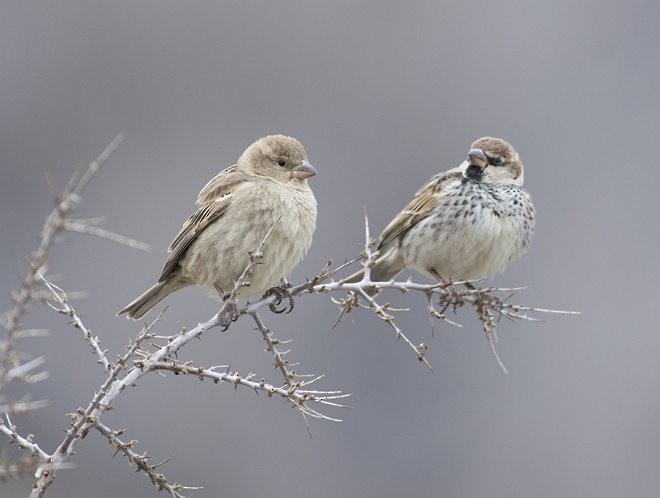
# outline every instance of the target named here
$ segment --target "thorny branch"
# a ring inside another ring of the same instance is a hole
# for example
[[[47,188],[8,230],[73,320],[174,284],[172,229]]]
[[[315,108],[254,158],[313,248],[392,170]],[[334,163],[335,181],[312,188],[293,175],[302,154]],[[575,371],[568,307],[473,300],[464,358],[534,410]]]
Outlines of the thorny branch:
[[[179,492],[183,490],[198,490],[203,488],[195,486],[184,486],[178,483],[169,483],[165,475],[156,471],[158,468],[172,459],[171,457],[157,464],[151,464],[146,452],[142,454],[136,453],[132,448],[137,444],[136,440],[123,441],[118,437],[125,433],[123,429],[117,430],[113,430],[98,421],[94,425],[95,429],[106,438],[111,445],[116,448],[115,454],[119,452],[123,453],[127,458],[131,464],[135,465],[137,469],[145,473],[150,479],[153,485],[157,487],[160,491],[167,491],[172,497],[179,498],[186,498]]]
[[[51,193],[55,206],[53,210],[47,217],[41,232],[41,238],[38,248],[29,256],[30,264],[21,282],[21,289],[12,295],[14,304],[13,308],[5,313],[2,320],[4,331],[0,344],[0,392],[5,391],[9,382],[19,380],[26,382],[35,382],[31,378],[26,376],[28,369],[24,369],[16,376],[17,369],[21,367],[21,356],[16,349],[17,343],[20,338],[28,336],[27,331],[22,328],[22,319],[38,295],[38,290],[41,284],[41,276],[45,273],[49,258],[49,254],[58,234],[66,230],[70,215],[78,206],[81,199],[80,195],[92,179],[124,139],[124,134],[119,134],[96,159],[89,164],[85,170],[78,170],[69,181],[61,195],[56,194],[51,184]]]
[[[416,346],[396,323],[395,313],[405,311],[380,302],[381,290],[392,289],[405,293],[416,290],[427,297],[429,318],[458,325],[446,317],[447,310],[456,310],[468,304],[474,306],[498,363],[504,369],[495,349],[497,323],[500,318],[536,320],[530,313],[573,313],[512,304],[496,293],[511,292],[521,289],[478,288],[471,282],[422,284],[411,281],[372,282],[370,272],[377,254],[373,249],[375,242],[370,236],[368,220],[365,211],[365,245],[360,257],[331,270],[332,260],[328,261],[319,274],[298,286],[288,286],[281,292],[268,293],[262,298],[239,309],[235,303],[242,286],[247,286],[263,253],[268,234],[249,255],[249,262],[220,309],[213,317],[189,330],[183,329],[174,335],[157,335],[154,331],[162,313],[150,324],[144,326],[122,355],[113,362],[69,302],[70,297],[59,287],[44,277],[49,251],[57,233],[67,231],[96,235],[133,247],[144,249],[144,244],[96,227],[98,220],[71,220],[68,216],[80,201],[80,193],[123,138],[120,134],[85,171],[74,174],[61,197],[55,196],[56,208],[46,220],[39,249],[31,256],[31,265],[19,291],[14,297],[14,308],[6,314],[4,339],[0,346],[0,391],[10,380],[36,381],[44,374],[28,374],[43,363],[42,357],[22,364],[15,353],[15,345],[18,338],[43,335],[43,331],[23,329],[20,321],[35,300],[46,300],[42,285],[48,294],[49,305],[60,314],[66,315],[90,346],[107,377],[85,408],[79,408],[71,415],[71,425],[60,444],[50,454],[41,449],[31,435],[21,436],[9,419],[9,413],[20,413],[43,406],[44,402],[24,400],[0,405],[7,413],[4,421],[0,421],[0,432],[31,455],[10,465],[0,460],[0,478],[23,475],[36,469],[31,497],[41,497],[54,479],[57,470],[72,466],[67,460],[73,455],[75,444],[94,429],[150,479],[154,486],[176,498],[182,498],[182,491],[198,489],[171,482],[156,470],[169,460],[152,465],[146,453],[140,454],[134,451],[136,441],[119,439],[124,430],[112,430],[100,421],[120,394],[150,372],[168,372],[232,384],[234,388],[245,387],[272,397],[281,397],[300,412],[307,422],[307,417],[339,421],[311,407],[345,407],[338,401],[350,395],[334,390],[315,390],[310,388],[322,375],[297,374],[286,357],[289,351],[279,348],[288,342],[275,337],[258,313],[265,308],[274,309],[284,295],[293,302],[293,297],[321,293],[349,293],[343,298],[330,298],[341,308],[337,322],[357,307],[371,310],[393,330],[397,340],[402,339],[414,352],[418,359],[430,368],[425,356],[428,347],[424,342]],[[279,387],[261,378],[258,382],[252,372],[243,377],[226,366],[198,367],[177,357],[183,347],[212,328],[221,327],[226,330],[244,314],[253,319],[273,358],[273,367],[282,374],[283,385]],[[364,268],[362,281],[351,283],[333,278],[360,259]]]
[[[18,434],[16,427],[12,423],[8,414],[5,414],[6,424],[5,421],[0,420],[0,431],[10,438],[12,442],[18,445],[22,449],[26,450],[39,459],[44,460],[50,456],[40,448],[38,444],[33,441],[33,436],[31,435],[24,437]]]
[[[314,292],[331,292],[339,290],[350,291],[349,297],[342,299],[333,299],[343,314],[350,313],[356,306],[371,309],[397,332],[397,339],[402,338],[415,352],[421,362],[428,347],[423,343],[416,347],[412,343],[398,328],[394,323],[393,314],[383,313],[383,308],[392,311],[407,311],[407,309],[394,309],[388,304],[380,305],[364,291],[374,287],[380,290],[393,289],[405,293],[416,291],[425,294],[428,301],[428,312],[431,320],[438,319],[455,326],[462,326],[446,317],[446,311],[450,309],[455,312],[468,304],[474,307],[492,351],[499,366],[507,374],[506,368],[498,356],[495,346],[497,342],[496,327],[500,318],[504,317],[512,320],[541,321],[531,314],[538,313],[574,315],[580,312],[548,309],[521,305],[508,302],[513,293],[524,288],[502,288],[494,287],[476,288],[473,284],[477,281],[466,281],[437,284],[421,284],[410,281],[400,281],[378,282],[365,281],[354,283],[347,283],[341,281],[315,286]],[[356,295],[361,296],[368,304],[360,303]],[[502,298],[496,293],[508,293],[508,298]]]
[[[476,281],[464,281],[423,284],[411,280],[401,281],[373,282],[370,278],[370,271],[378,252],[372,251],[376,241],[370,238],[368,219],[365,211],[365,238],[364,249],[360,256],[364,270],[362,281],[349,283],[341,279],[335,281],[333,277],[356,260],[351,261],[334,270],[330,270],[331,260],[316,277],[309,281],[289,289],[290,297],[319,293],[344,293],[349,290],[348,295],[342,298],[331,298],[334,303],[338,305],[340,313],[335,325],[341,321],[342,317],[356,308],[363,308],[371,310],[393,330],[397,340],[402,340],[415,354],[419,361],[433,370],[424,357],[429,348],[424,342],[416,346],[396,323],[394,313],[410,310],[392,307],[388,302],[380,304],[377,299],[384,289],[393,289],[405,294],[411,291],[423,293],[428,301],[427,311],[433,328],[435,318],[455,326],[462,326],[445,316],[448,309],[454,312],[468,304],[474,307],[492,351],[500,368],[508,373],[496,350],[497,337],[496,328],[498,321],[502,317],[512,320],[541,321],[532,315],[537,313],[572,315],[580,312],[556,310],[527,306],[508,302],[514,293],[525,288],[475,287]],[[275,300],[276,296],[268,296],[240,310],[239,314],[252,314]],[[379,292],[376,296],[371,296],[373,288]],[[499,297],[502,293],[507,294],[505,298]]]
[[[80,194],[123,139],[120,134],[85,171],[77,171],[67,185],[62,196],[53,193],[56,207],[45,222],[40,247],[31,256],[29,269],[21,290],[14,297],[15,307],[6,314],[5,327],[7,334],[0,350],[3,382],[18,379],[35,382],[45,374],[30,375],[29,372],[44,363],[43,357],[22,364],[14,352],[17,338],[43,335],[44,331],[22,329],[21,320],[35,301],[44,302],[59,313],[65,315],[88,343],[101,366],[108,376],[85,408],[79,408],[71,415],[71,426],[62,441],[52,453],[45,452],[32,440],[32,436],[22,437],[10,421],[8,414],[22,412],[43,406],[45,402],[31,402],[26,399],[4,403],[0,407],[5,409],[7,423],[0,423],[0,431],[21,448],[31,453],[31,457],[13,463],[4,459],[0,464],[0,477],[6,475],[18,476],[30,472],[35,472],[35,481],[30,497],[43,496],[59,469],[71,466],[67,461],[74,451],[75,443],[86,436],[93,427],[127,456],[141,470],[145,472],[159,489],[168,491],[172,496],[181,496],[180,491],[195,488],[172,484],[161,474],[155,472],[156,466],[149,465],[145,455],[136,455],[130,448],[132,444],[119,440],[117,431],[111,431],[99,421],[104,413],[112,408],[112,403],[125,388],[136,385],[138,379],[150,372],[160,370],[171,370],[178,374],[190,372],[194,367],[197,376],[265,392],[271,397],[276,395],[284,398],[305,416],[338,421],[309,406],[313,404],[335,407],[341,407],[337,400],[347,396],[338,391],[319,391],[310,387],[323,377],[299,375],[286,370],[285,352],[277,351],[275,338],[270,341],[271,349],[277,355],[284,378],[284,387],[279,387],[262,380],[256,383],[250,375],[244,378],[235,373],[216,371],[212,368],[200,369],[176,360],[178,350],[211,328],[221,326],[226,329],[237,318],[235,300],[240,289],[247,285],[254,269],[262,255],[267,236],[250,255],[250,261],[220,310],[213,318],[192,328],[170,336],[157,335],[152,331],[160,317],[142,329],[125,353],[112,362],[101,347],[98,337],[93,334],[69,302],[70,297],[58,286],[44,276],[51,248],[58,233],[68,231],[96,235],[133,247],[144,249],[148,247],[132,239],[95,227],[100,219],[74,220],[68,218],[80,201]],[[165,344],[159,346],[150,342],[165,340]],[[255,310],[254,319],[261,320]]]
[[[384,289],[393,289],[405,294],[411,291],[423,293],[428,303],[427,310],[433,327],[434,319],[441,320],[455,326],[462,326],[445,316],[448,309],[454,312],[467,305],[472,305],[475,309],[496,360],[503,371],[507,372],[494,347],[497,341],[496,326],[501,317],[531,321],[540,321],[532,315],[538,313],[572,315],[580,312],[556,310],[521,305],[508,302],[514,293],[525,288],[474,287],[478,281],[465,281],[422,284],[411,280],[401,281],[373,282],[370,278],[370,271],[378,252],[372,251],[376,241],[370,238],[368,219],[365,211],[365,240],[364,249],[358,259],[347,262],[334,270],[330,270],[332,260],[329,261],[318,275],[304,283],[290,288],[287,293],[292,297],[320,293],[350,293],[342,298],[330,298],[341,310],[335,325],[341,321],[342,317],[356,308],[363,308],[371,310],[393,330],[397,340],[401,340],[412,349],[419,361],[433,370],[424,357],[429,347],[424,343],[414,344],[396,323],[394,313],[410,310],[392,307],[388,302],[380,304],[376,298]],[[349,283],[342,279],[336,280],[333,277],[360,259],[364,269],[362,281]],[[278,297],[270,295],[239,310],[239,314],[252,314],[264,307],[273,303]],[[373,288],[379,292],[377,296],[371,296]],[[506,293],[507,297],[501,298],[497,293]],[[280,363],[276,358],[276,367]]]
[[[70,216],[79,205],[83,191],[123,140],[125,134],[120,134],[108,145],[100,155],[85,168],[79,168],[68,182],[61,195],[56,193],[52,180],[48,178],[54,209],[47,217],[42,228],[40,241],[37,248],[29,257],[29,263],[21,279],[21,288],[12,294],[13,307],[2,315],[0,322],[3,330],[0,336],[0,412],[10,415],[22,414],[47,406],[48,402],[44,400],[30,401],[28,395],[19,400],[14,400],[7,394],[10,384],[20,382],[30,384],[38,382],[48,377],[47,371],[35,371],[45,363],[43,356],[26,360],[27,356],[17,350],[20,340],[31,337],[42,337],[48,334],[48,330],[23,328],[23,320],[33,304],[45,302],[51,293],[42,289],[42,277],[46,272],[51,250],[59,235],[66,232],[83,232],[109,239],[134,247],[145,249],[146,245],[95,226],[101,220],[71,220]],[[33,458],[12,461],[4,450],[0,460],[0,478],[33,472],[38,461]],[[76,297],[76,293],[70,293],[70,298]]]
[[[169,370],[178,373],[191,373],[217,381],[228,382],[236,387],[241,385],[283,397],[304,416],[335,421],[340,421],[309,406],[313,403],[334,407],[343,407],[335,401],[348,396],[338,391],[326,391],[312,390],[308,387],[323,377],[297,375],[287,370],[283,352],[274,348],[281,363],[280,368],[285,378],[283,388],[266,383],[264,379],[257,383],[248,377],[242,378],[236,374],[216,372],[214,368],[200,369],[177,360],[177,354],[183,347],[194,339],[200,338],[206,331],[216,327],[222,327],[226,330],[237,317],[234,299],[242,287],[248,285],[253,270],[262,256],[266,237],[259,247],[250,252],[250,261],[221,308],[211,319],[189,330],[183,329],[179,333],[169,336],[156,335],[153,330],[160,317],[142,330],[124,355],[120,356],[114,364],[107,359],[106,352],[100,348],[98,341],[67,301],[66,294],[58,287],[44,279],[45,285],[52,292],[54,302],[51,307],[70,318],[72,324],[82,332],[104,369],[109,375],[86,408],[79,408],[71,417],[71,426],[64,438],[52,454],[39,454],[41,463],[36,472],[36,480],[30,497],[41,497],[53,481],[57,470],[62,467],[73,453],[76,442],[86,436],[90,429],[95,428],[137,465],[139,469],[147,473],[158,488],[170,492],[171,496],[180,497],[180,490],[197,488],[169,484],[163,474],[158,474],[140,455],[136,456],[129,452],[130,447],[118,440],[116,433],[100,425],[102,416],[112,408],[112,404],[127,387],[134,386],[140,378],[151,372]],[[251,314],[257,323],[261,323],[256,310]],[[267,300],[263,300],[263,307],[268,305]]]
[[[300,410],[304,414],[313,418],[324,419],[339,422],[339,419],[329,417],[311,408],[308,403],[313,402],[327,406],[342,407],[342,405],[331,401],[348,397],[340,391],[323,391],[306,389],[324,376],[313,377],[308,380],[302,380],[295,386],[278,387],[268,383],[262,378],[256,382],[254,373],[250,373],[242,378],[237,372],[231,373],[228,365],[216,366],[207,368],[195,367],[190,362],[172,361],[154,363],[154,370],[165,370],[170,371],[177,375],[192,375],[200,380],[209,379],[215,383],[226,382],[233,385],[236,390],[239,386],[253,389],[255,393],[264,392],[269,397],[276,395],[285,399],[294,407]],[[225,371],[216,371],[221,368]]]
[[[97,357],[99,362],[103,367],[104,371],[110,372],[112,369],[106,355],[107,351],[101,349],[100,345],[99,338],[93,335],[91,331],[87,329],[85,325],[77,314],[74,308],[70,305],[66,294],[62,289],[46,279],[45,277],[38,275],[41,279],[43,283],[49,290],[56,305],[49,302],[47,303],[51,308],[59,313],[70,317],[72,326],[81,331],[85,339],[89,344],[92,350]]]

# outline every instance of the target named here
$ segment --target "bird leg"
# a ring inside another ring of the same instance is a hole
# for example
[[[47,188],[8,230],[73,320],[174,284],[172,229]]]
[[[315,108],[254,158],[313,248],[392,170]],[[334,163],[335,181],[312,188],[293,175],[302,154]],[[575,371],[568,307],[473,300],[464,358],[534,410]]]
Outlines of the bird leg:
[[[219,323],[222,328],[223,326],[223,332],[227,330],[233,322],[237,321],[238,317],[238,309],[236,304],[234,300],[226,300],[221,308],[219,312]]]
[[[283,277],[281,285],[268,289],[263,296],[264,298],[272,295],[277,295],[277,300],[273,302],[269,305],[269,309],[273,312],[279,314],[285,312],[290,313],[294,307],[294,302],[293,297],[288,290],[293,286]],[[285,306],[280,309],[276,307],[282,303],[283,298],[288,298],[288,306]]]
[[[231,293],[224,292],[220,287],[215,286],[216,291],[218,292],[224,302],[219,312],[219,323],[223,328],[223,332],[226,331],[233,322],[237,321],[238,317],[238,309],[235,300],[231,297]]]
[[[431,268],[427,270],[427,271],[438,280],[442,287],[447,287],[450,283],[451,282],[447,280],[440,275],[435,269],[436,268]]]

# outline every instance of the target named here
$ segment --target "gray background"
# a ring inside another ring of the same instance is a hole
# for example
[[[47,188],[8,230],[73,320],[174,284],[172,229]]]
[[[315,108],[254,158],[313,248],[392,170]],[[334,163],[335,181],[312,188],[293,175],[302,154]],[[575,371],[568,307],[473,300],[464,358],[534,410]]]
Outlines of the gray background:
[[[377,234],[428,177],[461,162],[472,139],[489,133],[512,141],[526,165],[526,182],[538,209],[537,234],[529,254],[495,279],[497,285],[528,285],[516,301],[584,312],[580,317],[549,316],[543,324],[501,322],[499,351],[511,373],[501,373],[469,308],[458,314],[464,329],[441,326],[432,339],[423,296],[389,299],[416,307],[398,320],[415,342],[428,342],[436,376],[424,370],[384,324],[364,311],[332,330],[337,308],[325,297],[300,299],[293,315],[263,317],[282,337],[293,339],[290,358],[301,363],[299,370],[326,374],[323,386],[352,392],[351,410],[328,412],[345,418],[342,423],[313,422],[311,440],[300,417],[280,401],[187,378],[150,376],[122,396],[104,421],[122,428],[156,459],[177,456],[164,470],[172,480],[206,486],[194,496],[279,497],[299,496],[424,497],[657,497],[660,459],[657,293],[658,203],[656,197],[659,123],[658,3],[653,1],[461,2],[361,2],[353,0],[329,2],[127,2],[2,2],[0,9],[0,278],[5,309],[50,205],[44,172],[50,172],[61,187],[78,163],[90,160],[123,128],[129,137],[87,191],[80,216],[107,215],[106,227],[154,245],[148,254],[92,238],[71,236],[53,252],[52,272],[64,273],[63,287],[90,292],[76,307],[110,350],[118,352],[139,327],[113,313],[154,281],[162,266],[165,248],[192,208],[196,193],[218,169],[231,165],[248,144],[262,135],[279,131],[300,138],[319,173],[311,182],[319,203],[318,227],[311,250],[291,276],[295,282],[315,273],[329,256],[338,261],[358,255],[363,237],[363,205]],[[26,324],[52,328],[52,337],[22,343],[27,351],[46,354],[51,378],[32,389],[33,397],[51,399],[51,407],[15,421],[23,433],[32,432],[49,451],[61,439],[71,411],[85,403],[103,378],[86,344],[53,312],[37,311]],[[77,447],[76,470],[61,472],[47,496],[157,496],[145,476],[137,474],[94,432]],[[260,338],[244,319],[224,334],[213,332],[181,354],[201,365],[231,363],[233,369],[277,380]],[[162,333],[209,318],[217,307],[200,289],[187,289],[170,297]],[[31,481],[0,483],[1,496],[25,496]]]

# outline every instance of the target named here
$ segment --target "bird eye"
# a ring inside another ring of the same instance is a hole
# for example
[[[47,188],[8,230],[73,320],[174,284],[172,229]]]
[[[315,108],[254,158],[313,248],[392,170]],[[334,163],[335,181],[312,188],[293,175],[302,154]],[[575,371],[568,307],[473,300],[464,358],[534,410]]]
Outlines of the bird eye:
[[[286,161],[284,160],[279,160],[278,163],[279,166],[284,167],[286,165]]]
[[[503,164],[503,160],[501,157],[495,156],[497,157],[492,157],[488,159],[489,164],[495,166],[499,166]]]

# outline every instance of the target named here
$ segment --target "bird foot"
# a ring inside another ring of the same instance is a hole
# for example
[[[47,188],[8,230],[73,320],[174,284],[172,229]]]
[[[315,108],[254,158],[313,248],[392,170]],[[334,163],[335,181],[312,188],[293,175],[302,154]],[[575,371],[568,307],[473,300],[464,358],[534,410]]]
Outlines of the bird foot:
[[[223,305],[219,313],[219,323],[222,328],[223,326],[223,332],[227,330],[233,322],[237,321],[238,317],[238,309],[235,301],[231,300],[226,300]]]
[[[291,284],[283,279],[282,281],[282,285],[269,289],[263,294],[263,298],[273,295],[277,296],[277,299],[269,305],[269,309],[273,312],[279,314],[284,312],[289,313],[294,309],[294,300],[288,289],[291,289]],[[288,301],[288,304],[279,309],[277,308],[282,302],[285,297]]]

